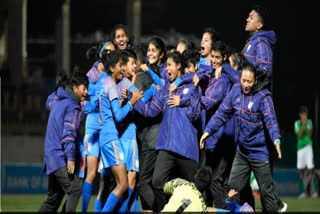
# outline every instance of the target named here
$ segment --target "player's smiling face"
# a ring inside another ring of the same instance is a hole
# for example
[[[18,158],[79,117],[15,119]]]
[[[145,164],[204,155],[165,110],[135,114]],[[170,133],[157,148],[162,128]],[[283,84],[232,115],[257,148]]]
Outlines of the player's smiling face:
[[[154,65],[154,64],[159,66],[161,62],[161,58],[163,57],[163,54],[160,54],[160,50],[152,43],[150,43],[148,47],[147,55],[148,61],[150,65]]]
[[[211,53],[211,63],[212,67],[217,68],[219,68],[223,63],[226,58],[226,56],[223,57],[220,51],[214,50],[212,50]]]
[[[121,81],[124,75],[123,76],[124,70],[122,69],[123,61],[120,59],[117,64],[113,67],[110,67],[110,69],[112,73],[112,78],[113,78],[115,82],[117,82]]]
[[[128,64],[123,64],[124,76],[128,78],[130,78],[134,75],[137,68],[136,61],[134,58],[130,57],[127,63]]]
[[[82,84],[78,86],[74,85],[73,88],[74,93],[78,96],[81,102],[84,101],[87,95],[88,91],[86,86]]]
[[[125,32],[124,29],[120,28],[116,30],[115,39],[114,37],[114,42],[117,47],[119,50],[123,50],[127,48],[128,44],[128,39],[129,41],[128,37]]]

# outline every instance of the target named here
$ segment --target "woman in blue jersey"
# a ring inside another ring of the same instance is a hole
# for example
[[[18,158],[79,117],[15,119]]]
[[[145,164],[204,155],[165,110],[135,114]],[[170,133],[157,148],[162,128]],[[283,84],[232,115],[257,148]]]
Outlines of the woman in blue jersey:
[[[121,107],[118,93],[117,84],[122,80],[123,76],[122,66],[123,62],[118,51],[113,51],[105,57],[103,62],[105,68],[108,73],[107,77],[103,81],[103,88],[100,93],[100,117],[101,121],[100,128],[101,128],[99,138],[100,150],[104,168],[110,168],[116,182],[116,186],[110,194],[102,210],[104,212],[112,212],[122,196],[128,189],[128,181],[125,154],[125,152],[119,139],[119,135],[116,123],[122,121],[132,109],[132,105],[143,96],[143,92],[139,90],[133,91],[131,99],[126,104]]]
[[[288,206],[284,203],[278,204],[280,200],[276,193],[273,181],[269,159],[270,153],[268,148],[269,144],[273,145],[278,154],[278,158],[281,158],[280,141],[280,133],[277,120],[272,101],[271,94],[266,88],[257,90],[259,82],[256,79],[256,70],[253,65],[248,64],[243,67],[240,78],[240,84],[235,84],[217,111],[212,117],[207,126],[200,140],[200,148],[204,148],[205,139],[212,134],[217,132],[219,128],[225,124],[233,115],[236,117],[235,128],[235,139],[237,143],[237,152],[232,167],[228,183],[231,190],[238,192],[242,190],[246,183],[252,170],[256,178],[261,191],[261,198],[262,210],[265,212],[284,212]],[[269,137],[272,142],[267,141]]]
[[[127,211],[128,203],[130,200],[134,190],[135,189],[137,173],[139,172],[139,159],[138,148],[136,138],[136,126],[133,120],[132,114],[129,114],[125,119],[125,120],[118,124],[119,132],[119,139],[122,144],[124,150],[127,163],[128,179],[128,186],[127,197],[123,201],[121,206],[118,212],[123,212]],[[137,67],[136,62],[136,57],[135,53],[129,49],[121,51],[123,62],[123,67],[124,77],[121,81],[117,86],[119,95],[122,94],[120,98],[124,99],[122,103],[126,102],[126,92],[129,91],[135,90],[136,88],[133,84],[135,80],[135,71]]]
[[[126,208],[131,195],[134,189],[136,182],[136,174],[139,170],[139,158],[136,140],[136,129],[135,124],[131,121],[133,117],[129,117],[120,123],[117,123],[117,127],[119,130],[119,136],[125,152],[126,161],[131,164],[127,164],[128,178],[129,186],[127,199],[124,200],[119,212],[124,212]],[[133,75],[135,71],[136,67],[135,63],[136,57],[135,53],[130,49],[125,50],[121,51],[121,58],[123,62],[122,68],[124,77],[117,85],[118,92],[121,105],[126,101],[119,95],[124,91],[130,91],[132,92],[137,89],[132,82],[134,80]],[[105,198],[113,188],[115,184],[113,177],[108,174],[110,172],[107,170],[101,170],[103,167],[102,161],[99,166],[99,172],[101,172],[99,191],[95,206],[95,211],[101,211],[101,205],[105,200]],[[156,87],[152,86],[150,89],[145,92],[142,101],[145,102],[151,98],[157,91]]]
[[[99,124],[99,107],[98,103],[99,99],[99,94],[102,87],[102,79],[106,77],[106,73],[104,71],[104,67],[102,61],[103,56],[115,50],[114,45],[109,41],[101,44],[99,48],[91,47],[87,52],[87,57],[89,61],[95,60],[94,64],[88,72],[87,75],[89,81],[88,94],[90,100],[83,102],[83,112],[87,115],[86,120],[84,141],[85,145],[86,167],[87,169],[86,178],[83,185],[82,194],[82,203],[81,208],[82,212],[86,212],[89,204],[92,192],[92,185],[96,176],[98,169],[98,165],[100,156],[99,141],[99,130],[100,132]],[[96,203],[98,203],[101,201],[97,198]]]
[[[135,122],[133,118],[133,114],[130,113],[121,123],[117,123],[117,127],[119,132],[119,139],[122,144],[125,153],[125,157],[127,162],[127,166],[129,187],[127,193],[127,198],[123,200],[122,204],[119,211],[121,212],[125,212],[127,208],[128,203],[134,190],[136,183],[136,178],[139,171],[139,159],[138,148],[136,138],[136,127]],[[136,60],[137,57],[134,51],[130,49],[125,50],[121,51],[121,57],[123,61],[123,65],[122,66],[124,77],[117,85],[118,92],[120,96],[119,99],[122,99],[122,106],[127,102],[126,92],[132,92],[138,89],[134,86],[135,77],[135,70],[137,69]],[[149,89],[144,92],[144,96],[141,100],[142,102],[146,102],[152,98],[157,92],[157,88],[153,84]]]

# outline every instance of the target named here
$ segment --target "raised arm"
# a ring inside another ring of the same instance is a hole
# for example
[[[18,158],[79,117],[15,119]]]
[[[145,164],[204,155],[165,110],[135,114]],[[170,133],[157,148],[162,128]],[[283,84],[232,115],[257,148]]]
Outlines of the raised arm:
[[[164,101],[162,93],[163,93],[164,87],[162,87],[156,94],[153,98],[152,100],[147,103],[143,103],[142,101],[138,101],[134,106],[134,110],[140,114],[145,117],[155,117],[163,111]]]
[[[160,86],[161,87],[165,84],[165,80],[160,78],[157,74],[153,73],[155,72],[151,70],[153,69],[151,69],[145,64],[144,64],[139,67],[145,72],[147,72],[154,82],[155,84]]]
[[[144,103],[148,103],[146,102],[150,101],[157,92],[157,89],[155,85],[153,85],[155,84],[151,85],[148,89],[144,91],[144,94],[142,98],[141,97],[141,101]],[[129,92],[131,92],[131,93],[136,90],[138,90],[138,89],[135,85],[131,85],[130,89],[129,87]]]
[[[211,73],[212,73],[213,69],[212,67],[207,65],[202,65],[202,63],[199,67],[198,72],[195,73],[193,72],[183,74],[182,76],[177,78],[173,83],[174,84],[176,88],[183,84],[187,84],[192,83],[195,75],[197,76],[200,82],[205,82],[207,83],[209,81]]]
[[[116,121],[117,122],[122,122],[123,120],[132,109],[132,106],[130,102],[128,102],[122,107],[121,108],[119,99],[113,99],[111,103],[112,113],[113,111],[114,118]]]
[[[106,108],[108,108],[107,103],[110,102],[112,112],[116,121],[117,122],[121,122],[127,115],[132,109],[132,106],[143,96],[143,92],[141,90],[137,90],[133,92],[130,100],[122,107],[121,107],[118,94],[117,89],[115,85],[113,85],[108,87],[101,92],[102,93],[101,100],[101,109]]]
[[[98,110],[99,103],[100,91],[98,90],[96,90],[96,94],[94,96],[90,96],[90,100],[83,101],[81,104],[82,108],[83,108],[83,112],[86,114],[88,114],[97,110]]]

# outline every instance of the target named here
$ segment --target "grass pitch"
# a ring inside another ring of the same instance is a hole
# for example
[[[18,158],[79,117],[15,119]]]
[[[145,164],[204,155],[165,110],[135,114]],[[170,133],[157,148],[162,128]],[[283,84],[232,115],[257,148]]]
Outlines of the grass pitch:
[[[1,195],[1,209],[0,211],[5,212],[9,211],[12,212],[16,212],[29,211],[34,212],[38,211],[42,203],[46,199],[46,195],[17,195],[7,194],[5,195]],[[291,197],[281,197],[282,200],[288,204],[288,211],[303,212],[320,212],[320,198],[311,198],[299,199]],[[94,211],[94,206],[95,196],[93,196],[90,201],[88,211]],[[261,211],[261,205],[259,200],[256,200],[256,211]],[[77,211],[81,211],[80,206],[81,208],[81,197],[79,203],[77,207]],[[61,210],[61,206],[60,208],[59,210]]]

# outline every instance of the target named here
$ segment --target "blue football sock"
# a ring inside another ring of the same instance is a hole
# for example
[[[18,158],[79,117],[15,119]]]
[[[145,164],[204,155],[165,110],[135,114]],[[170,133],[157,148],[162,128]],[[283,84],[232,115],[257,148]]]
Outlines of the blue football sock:
[[[109,195],[107,200],[102,210],[102,212],[112,212],[114,208],[117,204],[119,201],[119,199],[112,191]]]
[[[95,212],[99,212],[100,213],[102,209],[102,204],[100,200],[98,199],[95,200],[94,210]]]
[[[82,199],[81,210],[82,212],[86,212],[87,211],[91,196],[92,192],[92,184],[88,183],[85,181],[83,185],[82,194]]]
[[[127,199],[126,197],[124,201],[123,201],[119,211],[122,212],[126,212],[128,205],[128,203],[131,197],[133,191],[129,186],[128,190]]]
[[[139,212],[141,211],[140,206],[138,199],[138,196],[136,190],[133,194],[133,199],[131,204],[128,204],[129,208],[130,206],[129,211],[132,212]]]
[[[137,198],[136,196],[133,202],[133,212],[140,212],[141,211],[138,199]]]
[[[241,205],[238,204],[235,199],[227,199],[226,202],[228,210],[233,213],[234,212],[239,212],[241,208]]]
[[[128,210],[131,212],[140,212],[140,207],[138,199],[137,192],[135,191],[132,196],[133,200],[129,200],[131,201],[131,204],[128,204]]]

